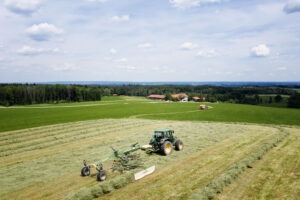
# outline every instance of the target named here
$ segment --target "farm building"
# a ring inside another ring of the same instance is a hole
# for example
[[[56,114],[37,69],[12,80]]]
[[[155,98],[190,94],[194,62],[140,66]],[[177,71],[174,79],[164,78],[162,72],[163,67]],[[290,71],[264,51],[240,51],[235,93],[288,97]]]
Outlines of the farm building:
[[[160,95],[152,94],[148,96],[147,99],[156,100],[164,100],[165,99],[165,95]]]
[[[197,102],[201,100],[199,97],[193,97],[193,100]]]
[[[178,99],[178,101],[185,102],[189,101],[188,100],[188,95],[184,93],[180,93],[178,94],[172,94],[171,97],[175,99]]]

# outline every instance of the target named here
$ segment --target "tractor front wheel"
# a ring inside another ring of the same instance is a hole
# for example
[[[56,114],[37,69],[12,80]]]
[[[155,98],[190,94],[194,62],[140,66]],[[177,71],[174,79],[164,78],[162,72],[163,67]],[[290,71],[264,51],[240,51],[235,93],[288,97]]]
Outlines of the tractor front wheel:
[[[173,150],[172,145],[172,143],[168,141],[165,141],[162,146],[161,148],[162,154],[167,156],[168,155],[172,153],[172,148]]]
[[[89,176],[90,175],[90,171],[89,167],[86,166],[82,168],[81,173],[82,176]]]
[[[103,170],[99,171],[99,173],[97,175],[97,180],[100,181],[104,181],[106,179],[106,175],[107,176],[105,171]]]
[[[184,146],[183,142],[181,140],[177,140],[175,143],[175,149],[178,151],[182,151]]]

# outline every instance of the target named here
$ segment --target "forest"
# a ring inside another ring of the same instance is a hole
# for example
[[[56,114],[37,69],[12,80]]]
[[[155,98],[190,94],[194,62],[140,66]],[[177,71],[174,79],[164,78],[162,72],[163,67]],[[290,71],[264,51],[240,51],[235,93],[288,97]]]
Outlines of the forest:
[[[300,107],[300,93],[295,89],[288,87],[264,87],[252,86],[230,87],[203,85],[199,86],[169,85],[114,85],[110,86],[92,85],[67,85],[57,84],[53,85],[49,84],[0,84],[0,105],[8,106],[15,105],[22,105],[46,103],[73,102],[88,101],[100,101],[102,96],[110,96],[114,94],[128,96],[147,96],[151,94],[164,94],[185,93],[188,95],[190,100],[194,97],[205,97],[206,101],[213,102],[217,101],[242,104],[263,105],[278,103],[275,105],[280,105],[298,108]]]
[[[50,103],[69,102],[92,101],[96,101],[101,100],[102,90],[98,87],[89,86],[69,85],[46,85],[24,84],[0,84],[0,105],[8,106],[13,105],[24,105],[33,104]]]

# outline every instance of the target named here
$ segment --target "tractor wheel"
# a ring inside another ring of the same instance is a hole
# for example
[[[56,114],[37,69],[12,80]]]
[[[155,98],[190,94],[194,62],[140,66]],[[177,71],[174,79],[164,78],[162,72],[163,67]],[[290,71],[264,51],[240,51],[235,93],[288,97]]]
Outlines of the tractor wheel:
[[[181,140],[177,140],[175,143],[175,149],[178,151],[182,151],[184,146],[183,142]]]
[[[97,180],[100,181],[104,181],[106,179],[106,175],[107,176],[105,171],[103,170],[99,171],[99,173],[97,175]]]
[[[172,153],[172,148],[173,150],[172,145],[172,143],[168,141],[165,141],[163,145],[161,147],[162,154],[167,156],[168,155]]]
[[[89,167],[86,166],[82,168],[81,173],[82,176],[89,176],[90,175],[90,171]]]

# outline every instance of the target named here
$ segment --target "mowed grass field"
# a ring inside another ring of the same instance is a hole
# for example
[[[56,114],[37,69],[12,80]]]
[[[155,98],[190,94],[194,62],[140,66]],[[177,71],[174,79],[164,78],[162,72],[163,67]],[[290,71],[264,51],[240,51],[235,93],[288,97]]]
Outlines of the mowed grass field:
[[[142,145],[148,143],[155,129],[167,128],[174,129],[176,134],[185,144],[184,151],[178,152],[174,151],[170,156],[163,156],[156,154],[150,156],[141,151],[139,152],[145,166],[156,165],[156,171],[150,175],[113,192],[102,196],[98,199],[162,199],[188,199],[232,166],[247,157],[273,138],[284,132],[289,134],[283,141],[269,151],[262,159],[257,161],[252,168],[248,168],[233,182],[214,198],[216,199],[299,199],[300,191],[300,147],[299,111],[294,109],[275,108],[230,104],[206,104],[213,108],[203,111],[199,111],[199,103],[168,103],[156,101],[149,101],[142,98],[130,97],[110,97],[98,102],[88,102],[65,104],[35,105],[30,106],[0,109],[1,122],[0,137],[0,199],[63,199],[66,195],[79,191],[82,187],[90,188],[98,184],[95,170],[90,177],[80,177],[80,171],[83,166],[82,162],[85,158],[90,163],[94,162],[111,152],[110,145],[119,150],[125,148],[136,142]],[[109,171],[108,180],[119,175]],[[109,169],[111,163],[109,161],[103,168]]]

